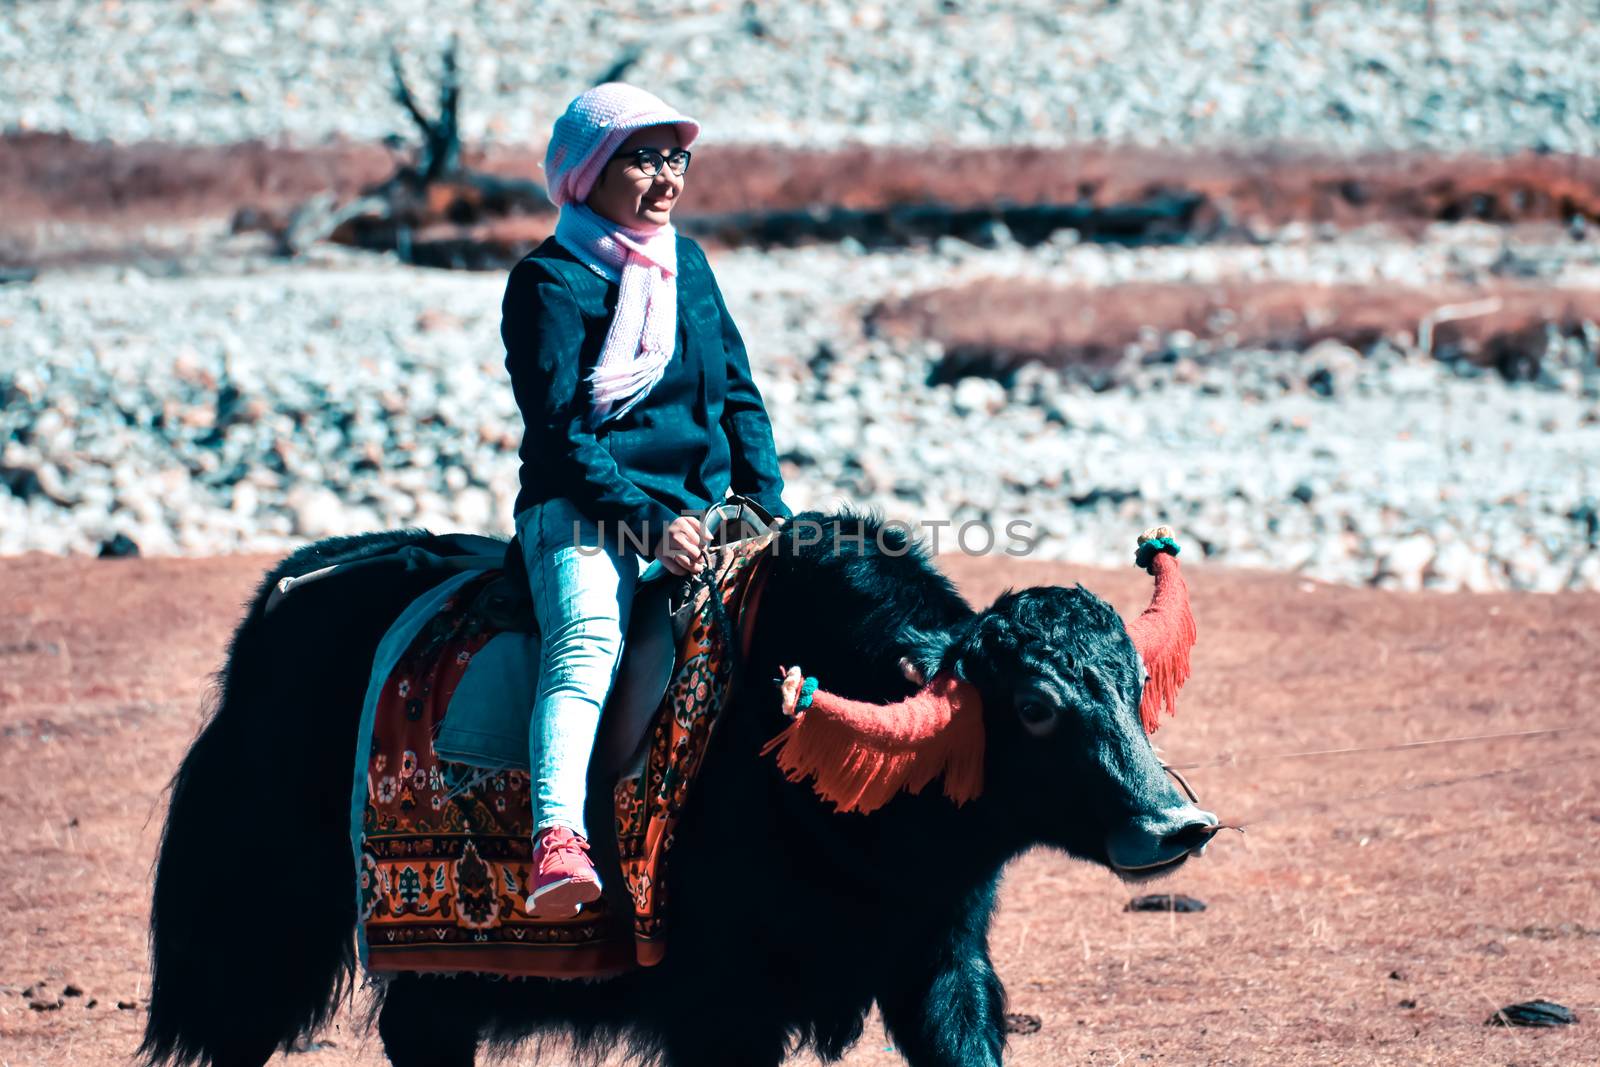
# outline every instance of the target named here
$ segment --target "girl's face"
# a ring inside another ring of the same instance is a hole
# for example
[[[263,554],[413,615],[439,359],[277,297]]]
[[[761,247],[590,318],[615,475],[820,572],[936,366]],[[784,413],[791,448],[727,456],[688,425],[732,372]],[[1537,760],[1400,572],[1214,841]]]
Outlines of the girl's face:
[[[678,126],[667,124],[638,129],[622,143],[602,170],[585,202],[590,209],[625,228],[652,229],[666,224],[676,200],[683,191],[686,174],[675,174],[671,166],[663,164],[653,176],[644,171],[636,154],[640,148],[652,149],[665,158],[682,145]]]

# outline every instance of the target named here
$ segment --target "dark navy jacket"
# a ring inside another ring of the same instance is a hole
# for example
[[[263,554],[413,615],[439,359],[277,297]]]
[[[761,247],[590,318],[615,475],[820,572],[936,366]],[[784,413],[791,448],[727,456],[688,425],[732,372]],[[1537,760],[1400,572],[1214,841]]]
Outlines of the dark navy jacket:
[[[550,237],[512,269],[502,306],[502,335],[507,351],[506,364],[525,426],[521,449],[521,485],[514,512],[554,497],[569,497],[584,514],[605,524],[608,542],[618,543],[621,528],[653,550],[670,522],[681,514],[702,512],[730,490],[752,497],[773,515],[792,516],[781,498],[783,487],[771,427],[741,338],[727,310],[704,253],[695,240],[677,236],[678,337],[673,355],[662,377],[641,402],[590,432],[586,420],[593,403],[589,378],[602,349],[619,289]]]

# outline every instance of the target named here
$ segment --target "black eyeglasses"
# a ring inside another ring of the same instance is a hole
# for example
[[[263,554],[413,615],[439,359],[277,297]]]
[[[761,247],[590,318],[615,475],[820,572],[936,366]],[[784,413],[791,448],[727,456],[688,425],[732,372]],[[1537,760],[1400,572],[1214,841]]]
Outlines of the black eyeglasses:
[[[680,148],[675,149],[665,156],[654,148],[639,148],[630,152],[618,153],[617,158],[628,159],[636,167],[647,176],[654,177],[660,174],[663,166],[669,167],[674,175],[681,176],[685,174],[691,158],[691,151]]]

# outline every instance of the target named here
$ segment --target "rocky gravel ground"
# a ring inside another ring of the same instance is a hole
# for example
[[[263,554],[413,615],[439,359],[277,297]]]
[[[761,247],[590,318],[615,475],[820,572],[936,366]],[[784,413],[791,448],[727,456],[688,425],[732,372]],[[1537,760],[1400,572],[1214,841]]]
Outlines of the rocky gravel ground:
[[[396,46],[418,74],[433,65],[448,33],[461,36],[466,136],[538,144],[567,100],[625,58],[624,74],[704,120],[708,141],[1014,144],[1086,142],[1183,145],[1271,142],[1335,149],[1414,148],[1492,152],[1521,148],[1593,154],[1600,145],[1600,38],[1592,0],[1230,0],[1226,3],[1159,0],[949,0],[905,4],[692,2],[440,5],[429,2],[180,0],[103,4],[69,0],[0,3],[0,123],[9,128],[65,130],[90,139],[228,142],[257,137],[312,143],[334,133],[371,141],[396,132],[400,117],[389,97],[388,50]]]
[[[1462,226],[1421,245],[1370,236],[1259,247],[1114,249],[1061,242],[1029,250],[943,242],[932,251],[869,255],[847,246],[722,254],[716,270],[767,397],[794,509],[854,501],[911,524],[941,549],[1022,553],[1109,565],[1127,561],[1134,533],[1160,519],[1176,523],[1198,557],[1342,582],[1455,589],[1599,589],[1600,334],[1553,339],[1538,380],[1510,385],[1492,372],[1422,357],[1404,334],[1364,355],[1330,342],[1306,352],[1202,351],[1181,334],[1152,337],[1100,391],[1066,373],[1027,366],[1007,384],[978,376],[929,387],[937,343],[869,336],[862,315],[876,300],[983,276],[1064,276],[1080,283],[1280,276],[1442,281],[1469,277],[1506,252],[1504,234]],[[515,489],[521,424],[505,379],[498,322],[504,275],[435,272],[327,248],[300,262],[194,262],[163,278],[120,267],[48,274],[29,287],[0,287],[0,551],[94,552],[120,534],[148,554],[200,554],[286,547],[312,537],[399,526],[507,532]],[[1597,253],[1558,244],[1514,250],[1556,285],[1593,280]]]

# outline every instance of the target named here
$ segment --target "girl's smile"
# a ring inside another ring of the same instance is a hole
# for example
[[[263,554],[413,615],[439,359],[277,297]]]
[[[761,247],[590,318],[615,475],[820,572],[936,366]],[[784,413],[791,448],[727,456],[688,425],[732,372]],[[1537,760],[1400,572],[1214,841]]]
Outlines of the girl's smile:
[[[586,201],[590,209],[624,227],[649,229],[666,225],[670,220],[670,214],[683,189],[687,170],[687,160],[680,160],[686,173],[678,174],[665,160],[683,149],[678,126],[665,124],[638,129],[621,144],[601,172]],[[645,161],[658,168],[653,176],[644,169]],[[640,154],[640,149],[653,150],[654,159],[647,153]]]

